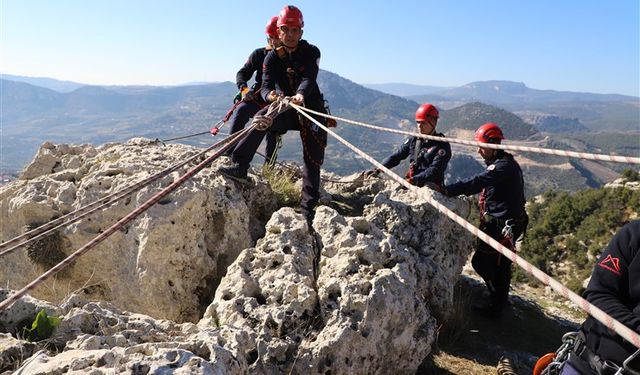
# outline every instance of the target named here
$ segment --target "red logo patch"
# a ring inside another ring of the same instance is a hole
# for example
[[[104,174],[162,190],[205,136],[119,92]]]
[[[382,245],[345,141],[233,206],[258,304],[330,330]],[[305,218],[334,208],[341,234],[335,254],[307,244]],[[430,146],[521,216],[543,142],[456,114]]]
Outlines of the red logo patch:
[[[615,258],[613,257],[609,254],[605,259],[598,263],[599,266],[618,275],[620,275],[620,262],[619,258]]]

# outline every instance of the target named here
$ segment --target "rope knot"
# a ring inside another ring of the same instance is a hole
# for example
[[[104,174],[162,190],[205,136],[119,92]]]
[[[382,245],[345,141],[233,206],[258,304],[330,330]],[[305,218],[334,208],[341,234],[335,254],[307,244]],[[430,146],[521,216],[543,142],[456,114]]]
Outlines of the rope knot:
[[[267,109],[266,113],[263,115],[255,115],[252,121],[252,124],[257,130],[264,131],[271,127],[273,123],[273,119],[291,107],[289,107],[290,102],[290,98],[286,97],[278,97],[275,101],[271,103]]]
[[[273,120],[270,116],[266,115],[256,115],[252,121],[252,125],[254,125],[257,130],[264,131],[271,127]]]

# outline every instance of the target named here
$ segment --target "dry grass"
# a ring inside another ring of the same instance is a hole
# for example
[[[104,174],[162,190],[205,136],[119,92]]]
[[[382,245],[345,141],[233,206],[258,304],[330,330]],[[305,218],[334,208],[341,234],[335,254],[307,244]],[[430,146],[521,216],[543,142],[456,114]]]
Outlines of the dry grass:
[[[449,354],[444,352],[441,352],[433,356],[433,364],[439,368],[439,370],[435,370],[432,374],[445,374],[468,375],[496,375],[496,367],[487,365],[480,364],[474,360]]]
[[[41,238],[30,243],[26,246],[29,259],[34,263],[41,266],[45,269],[49,269],[67,257],[63,250],[64,248],[64,241],[60,231],[55,231]],[[30,230],[35,228],[39,225],[31,225],[26,227],[26,230]]]
[[[264,166],[262,170],[263,177],[265,178],[277,197],[279,206],[295,207],[300,204],[301,196],[300,188],[295,186],[295,182],[298,177],[296,171],[286,168],[281,168],[276,165],[272,166]]]

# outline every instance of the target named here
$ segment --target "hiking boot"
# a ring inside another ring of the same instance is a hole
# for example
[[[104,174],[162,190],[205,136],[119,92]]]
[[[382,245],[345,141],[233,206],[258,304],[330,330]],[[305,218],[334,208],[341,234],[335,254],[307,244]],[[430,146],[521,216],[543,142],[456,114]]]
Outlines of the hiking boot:
[[[223,175],[236,180],[244,182],[248,180],[247,173],[247,168],[244,168],[235,162],[234,165],[227,167],[221,167],[217,170]]]

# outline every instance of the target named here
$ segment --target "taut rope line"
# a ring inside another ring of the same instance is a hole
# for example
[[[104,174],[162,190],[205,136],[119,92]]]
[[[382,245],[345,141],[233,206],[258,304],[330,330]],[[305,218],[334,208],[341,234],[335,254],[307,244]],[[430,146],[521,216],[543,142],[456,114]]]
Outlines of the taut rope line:
[[[308,109],[304,107],[299,107],[304,111],[328,118],[359,126],[376,130],[434,140],[473,146],[496,149],[539,153],[574,158],[633,164],[640,164],[640,157],[624,156],[600,154],[588,153],[536,147],[522,146],[503,144],[495,144],[483,143],[453,138],[446,138],[427,135],[382,127],[330,115]]]

